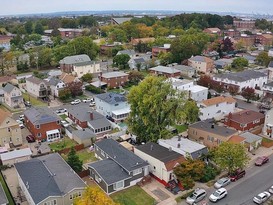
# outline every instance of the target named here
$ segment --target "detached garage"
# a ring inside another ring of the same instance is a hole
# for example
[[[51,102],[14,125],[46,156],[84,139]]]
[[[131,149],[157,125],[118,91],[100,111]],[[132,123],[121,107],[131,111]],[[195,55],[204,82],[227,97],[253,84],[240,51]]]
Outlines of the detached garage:
[[[96,138],[96,136],[93,131],[87,128],[86,129],[80,130],[76,130],[72,131],[72,138],[79,144],[84,144],[84,147],[88,147],[92,145],[92,142],[95,142]]]
[[[15,163],[25,161],[30,159],[32,154],[32,152],[30,148],[26,148],[24,149],[16,150],[9,152],[1,154],[0,157],[3,165],[14,165]]]

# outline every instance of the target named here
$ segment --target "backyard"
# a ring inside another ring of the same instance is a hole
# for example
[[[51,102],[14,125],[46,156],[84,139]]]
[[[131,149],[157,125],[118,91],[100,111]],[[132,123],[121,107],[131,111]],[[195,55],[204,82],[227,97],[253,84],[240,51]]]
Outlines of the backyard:
[[[154,205],[155,203],[155,199],[150,196],[142,189],[138,186],[134,186],[129,188],[118,192],[111,195],[111,197],[113,200],[121,205]]]
[[[22,93],[22,95],[25,101],[29,101],[30,102],[32,106],[45,106],[48,104],[44,102],[31,96],[27,93]]]
[[[73,140],[67,137],[66,137],[61,140],[57,142],[50,143],[49,146],[52,149],[50,150],[58,151],[62,150],[66,148],[70,148],[78,144]]]
[[[175,125],[174,127],[177,129],[178,133],[181,133],[187,130],[188,128],[188,126],[186,125]]]

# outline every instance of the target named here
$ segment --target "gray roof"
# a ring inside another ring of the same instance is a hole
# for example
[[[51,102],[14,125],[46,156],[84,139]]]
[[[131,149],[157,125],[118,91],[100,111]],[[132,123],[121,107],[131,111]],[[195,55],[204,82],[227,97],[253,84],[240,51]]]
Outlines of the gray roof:
[[[132,152],[128,150],[113,139],[104,139],[100,141],[95,143],[96,145],[97,146],[106,153],[109,157],[123,168],[127,170],[128,171],[132,171],[136,169],[141,168],[148,165],[148,163],[143,160]]]
[[[113,18],[113,19],[117,24],[121,24],[125,22],[129,21],[133,18]]]
[[[94,132],[87,128],[83,129],[85,130],[74,130],[72,131],[72,135],[74,135],[83,140],[86,139],[96,138],[96,136]]]
[[[177,160],[175,159],[181,158],[182,155],[174,151],[170,151],[169,149],[162,146],[156,143],[150,142],[149,142],[145,144],[140,146],[135,147],[135,149],[137,149],[161,161],[162,162],[166,163],[170,161]]]
[[[249,61],[255,61],[256,59],[256,57],[248,55],[243,55],[243,59],[244,58]]]
[[[48,85],[50,84],[46,81],[42,79],[38,78],[34,76],[33,76],[26,78],[26,81],[33,82],[31,83],[39,85],[41,83],[45,83],[43,84]]]
[[[100,160],[100,161],[89,164],[89,167],[93,168],[108,185],[110,185],[116,182],[127,179],[127,178],[131,178],[131,176],[115,162],[111,159],[103,159],[105,160]]]
[[[245,142],[250,143],[252,143],[262,139],[263,138],[259,136],[251,133],[250,132],[246,132],[242,134],[239,135],[245,138]]]
[[[107,92],[109,93],[104,93],[96,95],[95,98],[97,98],[109,104],[116,104],[121,102],[125,102],[127,101],[124,95],[122,95],[117,93]]]
[[[0,184],[0,204],[8,204],[9,202],[6,195],[1,183]]]
[[[171,74],[180,72],[180,70],[178,70],[173,67],[159,66],[155,66],[157,67],[150,68],[149,70],[157,71],[158,72],[167,73]]]
[[[53,77],[49,79],[49,84],[55,86],[59,83],[63,82],[59,79],[54,77]]]
[[[269,65],[268,66],[269,68],[273,68],[273,61],[270,61]]]
[[[126,49],[128,50],[122,50],[117,53],[117,55],[124,54],[126,54],[130,56],[133,55],[137,54],[136,53],[134,50],[130,50]]]
[[[262,77],[266,77],[267,75],[263,73],[252,70],[246,70],[244,71],[235,73],[231,73],[215,75],[216,78],[226,79],[232,80],[238,82],[242,82]]]
[[[145,63],[145,59],[143,58],[135,58],[133,59],[136,64],[141,64]]]
[[[68,113],[72,114],[75,117],[82,122],[89,122],[94,129],[97,129],[109,126],[111,126],[111,124],[106,118],[106,117],[94,110],[88,109],[84,106],[78,105],[80,106],[75,106],[68,108]],[[94,113],[93,114],[93,119],[90,118],[90,112]]]
[[[176,66],[172,66],[176,69],[182,71],[195,71],[195,69],[193,67],[184,65],[174,65]]]
[[[229,137],[230,135],[234,135],[237,131],[232,129],[216,125],[217,124],[214,124],[214,121],[213,119],[207,119],[209,120],[200,121],[190,125],[189,124],[189,128],[193,128],[201,130],[218,135],[225,137]],[[213,123],[214,125],[214,128],[212,128],[212,127]]]
[[[25,185],[29,187],[28,191],[35,203],[36,204],[40,203],[43,200],[50,196],[62,196],[66,194],[72,190],[76,188],[84,188],[86,185],[80,178],[63,159],[59,154],[55,153],[51,154],[25,161],[21,162],[15,164],[15,167],[22,180]]]
[[[9,83],[8,82],[4,88],[3,86],[3,91],[6,93],[10,93],[15,87],[15,86]]]
[[[61,119],[50,109],[46,107],[32,107],[24,112],[25,117],[33,123],[31,124],[38,125],[44,124],[52,122],[56,122]]]
[[[61,62],[58,63],[62,64],[66,64],[71,65],[69,64],[73,65],[77,63],[87,62],[91,62],[91,60],[89,56],[85,54],[80,55],[68,56],[66,57],[59,61]]]
[[[110,72],[104,73],[103,72],[102,77],[107,78],[113,78],[117,77],[128,76],[128,74],[123,72],[115,71],[114,72]]]
[[[265,86],[273,87],[273,81],[264,85]]]
[[[195,56],[189,59],[191,60],[201,62],[206,62],[207,57],[203,56]]]
[[[224,66],[229,65],[234,61],[230,59],[219,59],[214,61],[214,65],[219,66]]]

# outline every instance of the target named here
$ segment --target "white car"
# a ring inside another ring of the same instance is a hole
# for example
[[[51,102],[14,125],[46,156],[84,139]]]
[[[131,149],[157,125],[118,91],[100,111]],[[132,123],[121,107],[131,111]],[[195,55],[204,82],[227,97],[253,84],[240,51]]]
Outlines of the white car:
[[[24,121],[19,120],[16,120],[16,121],[19,125],[24,123],[22,122]]]
[[[213,202],[217,202],[217,201],[222,199],[223,198],[227,196],[227,190],[225,188],[221,188],[215,191],[215,192],[210,195],[209,200]]]
[[[75,105],[81,103],[81,100],[79,99],[77,99],[73,101],[72,100],[71,105]]]
[[[23,121],[24,119],[24,115],[20,115],[19,118],[20,121]]]
[[[273,187],[272,185],[269,189],[269,193],[273,194]]]
[[[206,195],[206,191],[203,189],[197,188],[191,195],[186,198],[186,203],[192,205],[193,205],[199,202],[204,199]]]
[[[215,188],[218,189],[226,186],[231,182],[230,178],[226,177],[219,179],[214,185]]]
[[[67,109],[65,108],[60,108],[56,110],[56,114],[59,114],[67,112]]]
[[[259,194],[253,198],[253,201],[258,204],[262,204],[270,198],[271,194],[269,192],[265,191],[266,192],[263,192]]]
[[[90,102],[89,106],[91,107],[95,106],[95,102]]]
[[[83,100],[84,103],[91,102],[95,101],[94,100],[93,98],[87,98]]]

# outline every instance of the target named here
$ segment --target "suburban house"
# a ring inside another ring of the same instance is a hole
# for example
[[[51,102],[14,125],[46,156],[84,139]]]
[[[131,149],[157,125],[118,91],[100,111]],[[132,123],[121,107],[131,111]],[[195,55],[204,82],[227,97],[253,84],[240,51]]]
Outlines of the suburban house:
[[[82,55],[68,56],[63,59],[59,62],[61,70],[64,72],[69,73],[80,78],[84,75],[88,73],[92,73],[90,74],[97,73],[101,73],[100,64],[96,63],[91,61],[90,57],[87,55],[84,54]]]
[[[271,138],[273,137],[272,133],[273,129],[273,109],[270,110],[266,113],[264,125],[263,129],[263,133],[264,135],[269,137]]]
[[[4,93],[3,89],[0,88],[0,104],[4,103]]]
[[[188,59],[188,65],[194,68],[199,72],[206,74],[208,74],[212,72],[214,68],[214,61],[211,59],[207,57],[203,56],[195,56]]]
[[[9,202],[6,195],[2,185],[0,182],[0,205],[8,205],[9,203]]]
[[[210,119],[211,118],[220,119],[222,118],[229,113],[233,113],[235,110],[236,101],[234,98],[230,97],[219,96],[217,97],[212,98],[205,100],[201,101],[203,102],[198,103],[198,106],[200,110],[199,117],[202,120]]]
[[[21,129],[19,126],[18,122],[12,118],[12,114],[7,112],[2,109],[0,109],[0,147],[9,147],[22,145],[22,136]]]
[[[168,182],[176,178],[175,174],[173,173],[173,169],[178,165],[184,161],[185,161],[185,158],[180,154],[172,150],[173,149],[166,148],[156,143],[150,142],[146,143],[146,144],[138,146],[134,148],[134,153],[138,156],[144,160],[149,163],[149,172],[154,176],[161,182],[166,185]]]
[[[64,82],[57,78],[53,77],[49,79],[48,82],[50,86],[51,90],[50,94],[56,97],[59,97],[59,91],[63,89],[66,86]]]
[[[107,86],[110,88],[116,88],[122,86],[127,82],[129,81],[128,77],[129,75],[127,73],[116,71],[112,72],[104,73],[99,77],[102,82],[107,83]]]
[[[221,30],[218,28],[207,28],[202,31],[209,34],[217,35],[220,35],[221,34]]]
[[[255,134],[249,132],[245,132],[245,133],[239,135],[244,138],[245,138],[244,145],[247,147],[248,151],[252,151],[252,150],[256,149],[261,146],[262,142],[262,137],[259,136]]]
[[[96,139],[96,136],[93,131],[92,132],[89,128],[85,128],[81,130],[73,130],[72,132],[72,136],[73,140],[74,140],[79,144],[83,144],[85,148],[86,147],[90,147]]]
[[[85,189],[86,185],[78,175],[72,169],[58,153],[55,153],[31,159],[27,161],[16,163],[15,166],[20,188],[26,197],[28,204],[35,205],[64,205],[73,204],[73,200],[78,197],[81,197]]]
[[[237,131],[233,129],[228,128],[216,125],[212,119],[207,119],[209,120],[200,121],[193,124],[189,125],[188,130],[188,137],[191,139],[195,140],[200,143],[210,148],[215,147],[224,142],[228,141],[230,137],[237,134]]]
[[[131,186],[136,185],[137,182],[141,181],[143,177],[149,175],[148,167],[148,163],[136,155],[132,152],[128,150],[113,139],[104,139],[99,141],[94,144],[95,155],[100,161],[95,162],[88,165],[90,171],[90,175],[103,190],[108,194],[110,194],[123,189]]]
[[[60,33],[61,38],[64,39],[71,39],[81,36],[83,31],[82,29],[68,28],[58,28],[58,30]],[[53,30],[51,29],[47,30],[45,30],[44,33],[45,35],[49,36],[51,35]]]
[[[273,91],[273,80],[272,82],[265,84],[262,89],[264,91],[264,95],[271,95],[272,97]]]
[[[80,106],[74,106],[69,108],[68,111],[68,117],[77,125],[82,129],[86,128],[90,128],[92,132],[96,134],[97,136],[101,136],[110,132],[112,129],[111,123],[106,119],[106,117],[96,111],[91,109],[87,111],[86,107],[82,106],[78,105]]]
[[[202,144],[200,144],[198,143],[182,137],[180,136],[175,136],[175,137],[168,139],[160,139],[158,140],[158,144],[168,149],[170,149],[182,155],[186,158],[197,159],[201,157],[202,155],[206,155],[208,152],[208,148]]]
[[[214,61],[214,65],[216,69],[223,69],[229,66],[231,66],[231,65],[233,61],[233,59],[229,59],[223,58],[224,59],[219,59]]]
[[[4,50],[9,51],[11,47],[10,41],[12,38],[10,36],[0,35],[0,48],[4,48]]]
[[[171,83],[173,88],[180,91],[185,93],[188,98],[194,100],[194,101],[199,102],[207,99],[208,93],[208,88],[194,84],[194,82],[190,80],[184,79],[183,80],[174,78],[170,78],[169,80]]]
[[[172,65],[169,67],[173,67],[175,69],[179,70],[182,76],[185,76],[191,78],[196,75],[196,69],[192,68],[194,67],[183,65]]]
[[[111,24],[114,25],[120,25],[125,22],[130,21],[131,21],[132,18],[128,17],[129,18],[111,18]]]
[[[170,52],[170,50],[171,44],[165,44],[162,46],[156,46],[152,47],[152,56],[153,58],[157,58],[158,57],[160,53],[166,53]]]
[[[51,94],[51,90],[50,85],[47,81],[40,79],[34,76],[27,78],[26,79],[26,89],[29,94],[37,98],[46,99]]]
[[[243,137],[238,135],[233,135],[233,136],[229,138],[228,142],[230,143],[237,144],[243,144],[244,145],[245,144],[245,140],[247,140]]]
[[[273,39],[273,35],[271,34],[266,34],[268,33],[264,34],[258,33],[255,37],[255,43],[258,44],[264,45],[267,46],[272,46]]]
[[[120,50],[122,51],[118,51],[118,53],[116,55],[126,54],[127,55],[131,58],[132,58],[136,57],[136,53],[135,50]]]
[[[4,88],[3,86],[4,98],[4,103],[8,106],[13,109],[19,108],[23,108],[25,107],[23,98],[21,90],[13,85],[9,83],[8,82]]]
[[[250,130],[259,126],[263,125],[265,120],[265,115],[259,112],[258,112],[251,110],[244,110],[239,112],[233,113],[229,113],[225,118],[225,125],[226,125],[233,128],[237,130],[244,131]]]
[[[25,118],[25,122],[26,126],[35,138],[40,141],[44,140],[47,141],[52,141],[57,140],[61,138],[61,129],[60,118],[50,109],[46,107],[32,107],[24,112]]]
[[[117,93],[108,92],[108,93],[99,94],[94,96],[95,101],[96,105],[96,110],[105,116],[110,116],[116,121],[120,121],[125,119],[129,116],[130,110],[130,105],[129,105],[125,96]]]
[[[147,66],[147,61],[142,57],[138,57],[134,58],[131,58],[128,62],[128,66],[129,64],[130,69],[134,70],[137,69],[142,69],[142,70],[146,68]]]
[[[252,70],[245,70],[245,71],[234,73],[219,74],[214,76],[213,75],[213,80],[221,83],[222,84],[227,88],[231,85],[233,86],[237,86],[239,88],[239,92],[244,88],[246,87],[257,88],[257,87],[262,88],[265,83],[266,85],[267,81],[267,75],[261,72],[256,71]]]
[[[32,152],[30,148],[22,148],[24,149],[15,150],[1,154],[0,153],[0,158],[3,165],[8,165],[10,166],[15,164],[16,163],[23,161],[29,160],[31,158]]]
[[[172,78],[176,78],[180,77],[181,73],[180,70],[178,70],[172,67],[162,66],[158,66],[154,67],[149,69],[149,70],[151,74],[159,76],[163,76],[167,78],[174,77]]]
[[[65,85],[67,85],[73,82],[77,82],[80,80],[78,78],[70,74],[65,73],[63,72],[59,78],[61,81],[65,83]]]

